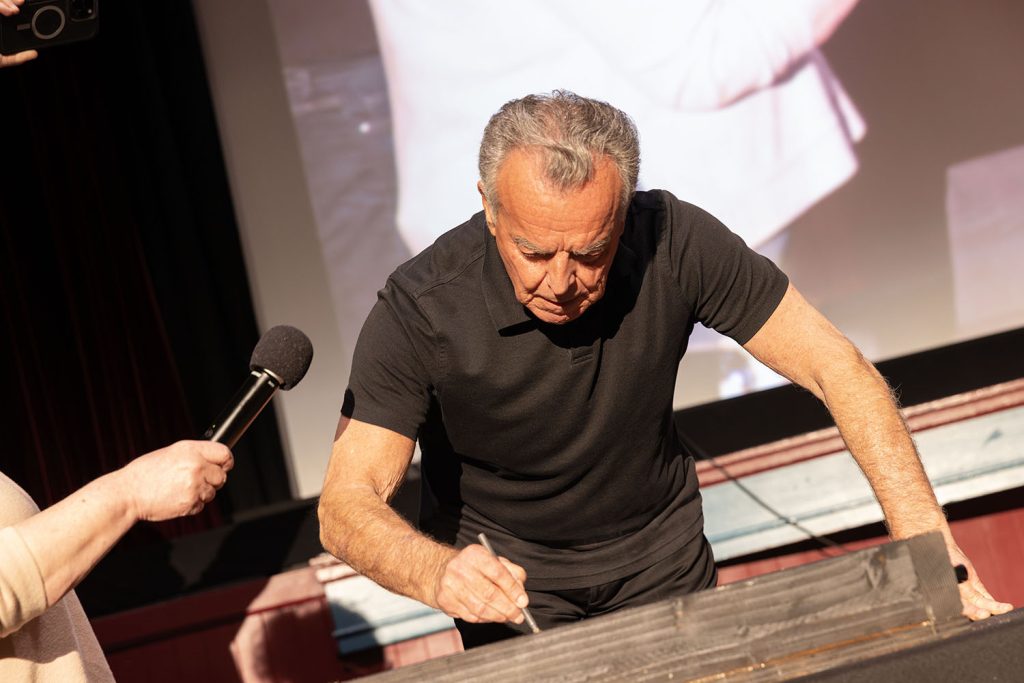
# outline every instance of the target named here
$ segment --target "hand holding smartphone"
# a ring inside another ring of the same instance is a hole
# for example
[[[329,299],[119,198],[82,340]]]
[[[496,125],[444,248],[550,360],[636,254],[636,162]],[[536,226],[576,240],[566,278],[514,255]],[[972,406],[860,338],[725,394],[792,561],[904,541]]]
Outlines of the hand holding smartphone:
[[[22,3],[17,3],[12,0],[0,0],[0,53],[13,63],[18,55],[32,50],[89,39],[98,33],[98,0],[26,0]]]

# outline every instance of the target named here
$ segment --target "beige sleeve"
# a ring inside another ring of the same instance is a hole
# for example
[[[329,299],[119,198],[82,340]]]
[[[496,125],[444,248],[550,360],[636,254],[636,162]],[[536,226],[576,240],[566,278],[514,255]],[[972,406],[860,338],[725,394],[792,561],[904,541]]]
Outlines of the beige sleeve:
[[[11,526],[0,530],[0,639],[18,630],[25,624],[43,613],[47,608],[44,582],[34,557],[16,529]]]

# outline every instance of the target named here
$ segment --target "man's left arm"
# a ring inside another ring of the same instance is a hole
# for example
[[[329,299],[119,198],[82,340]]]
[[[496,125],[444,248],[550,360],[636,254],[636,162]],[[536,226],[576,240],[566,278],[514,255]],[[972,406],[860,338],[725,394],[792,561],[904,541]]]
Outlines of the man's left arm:
[[[884,513],[891,537],[896,540],[936,530],[943,534],[952,563],[967,566],[970,579],[959,585],[965,614],[972,619],[981,619],[1013,609],[1011,605],[994,600],[984,587],[970,562],[958,547],[925,473],[912,438],[886,382],[850,341],[802,297],[791,283],[780,304],[758,332],[744,345],[745,349],[761,362],[812,393],[825,403],[850,451],[867,478]]]

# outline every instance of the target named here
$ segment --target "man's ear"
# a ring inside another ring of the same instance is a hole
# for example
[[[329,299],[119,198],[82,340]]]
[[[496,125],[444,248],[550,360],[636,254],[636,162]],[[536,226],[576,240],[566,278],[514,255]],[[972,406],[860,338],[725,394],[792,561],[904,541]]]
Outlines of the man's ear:
[[[478,181],[477,188],[481,198],[483,208],[485,213],[485,217],[488,228],[493,237],[495,235],[494,217],[491,208],[486,197],[482,181]]]

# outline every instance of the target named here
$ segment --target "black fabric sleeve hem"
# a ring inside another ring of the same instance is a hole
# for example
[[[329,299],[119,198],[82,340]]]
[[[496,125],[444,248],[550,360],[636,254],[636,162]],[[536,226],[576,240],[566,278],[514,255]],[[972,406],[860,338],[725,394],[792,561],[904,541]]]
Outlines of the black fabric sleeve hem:
[[[779,306],[788,288],[790,278],[781,271],[777,271],[779,276],[775,280],[769,293],[768,300],[774,302],[769,306],[764,307],[761,314],[745,322],[737,331],[730,335],[732,339],[742,346],[755,336]]]
[[[367,407],[356,408],[354,396],[352,390],[348,388],[345,392],[345,397],[341,412],[342,416],[351,419],[383,428],[416,441],[418,434],[419,427],[416,423],[396,417],[394,413]]]

